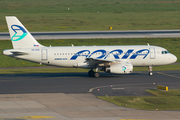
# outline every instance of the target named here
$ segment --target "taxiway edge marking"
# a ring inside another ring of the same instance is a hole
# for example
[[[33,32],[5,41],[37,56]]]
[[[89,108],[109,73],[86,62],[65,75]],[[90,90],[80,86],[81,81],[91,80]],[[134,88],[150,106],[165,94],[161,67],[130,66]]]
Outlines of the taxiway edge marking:
[[[160,74],[172,77],[179,78],[180,78],[180,77],[168,74],[162,73],[163,72],[158,72],[156,73]]]

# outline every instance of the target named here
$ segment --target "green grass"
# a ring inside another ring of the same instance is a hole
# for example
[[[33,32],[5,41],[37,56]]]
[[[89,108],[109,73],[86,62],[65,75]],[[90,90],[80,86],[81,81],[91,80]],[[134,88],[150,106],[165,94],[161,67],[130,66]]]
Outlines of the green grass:
[[[110,97],[103,96],[99,96],[97,97],[106,101],[108,101],[117,105],[125,107],[133,108],[145,110],[156,110],[157,107],[159,111],[160,110],[180,110],[180,89],[170,89],[167,93],[166,91],[152,90],[145,90],[155,96],[108,96]]]
[[[180,25],[180,14],[179,0],[135,0],[137,1],[131,0],[93,0],[89,1],[79,0],[68,0],[64,1],[54,0],[29,0],[31,1],[23,0],[0,0],[0,32],[8,31],[4,16],[17,16],[20,20],[27,28],[30,31],[76,31],[99,30],[108,30],[109,27],[113,27],[113,30],[141,30],[150,29],[148,30],[155,29],[179,29]],[[68,12],[68,6],[70,9]]]
[[[21,74],[36,73],[70,73],[85,72],[87,73],[89,70],[90,69],[74,68],[51,68],[45,67],[41,68],[43,67],[31,68],[25,68],[21,67],[23,68],[14,68],[4,69],[0,69],[0,74]],[[166,66],[161,67],[163,66],[157,66],[153,67],[153,71],[157,71],[172,70],[180,70],[180,65],[164,65]],[[133,71],[135,72],[136,71],[147,71],[147,74],[149,70],[148,67],[134,67]]]
[[[155,71],[161,71],[168,70],[170,71],[175,70],[180,70],[180,65],[165,65],[163,66],[155,66],[152,68],[154,72]],[[133,67],[133,71],[148,71],[149,70],[148,67]]]
[[[0,74],[23,74],[38,73],[71,73],[84,72],[88,72],[88,69],[84,69],[78,68],[79,69],[73,68],[40,68],[36,67],[38,68],[28,68],[22,69],[24,68],[18,69],[0,69]]]
[[[74,44],[76,46],[80,46],[84,45],[88,46],[95,45],[145,45],[148,43],[151,45],[155,45],[160,46],[165,48],[170,52],[177,56],[178,59],[177,62],[180,62],[180,46],[180,38],[133,38],[135,39],[129,38],[123,38],[121,39],[78,39],[60,40],[39,40],[39,41],[42,45],[49,46],[49,45],[56,46],[71,46],[71,44]],[[26,61],[13,58],[0,54],[0,60],[1,60],[0,64],[0,68],[7,67],[21,67],[38,66],[43,66],[36,63]],[[0,52],[1,54],[4,49],[12,49],[12,44],[10,40],[1,40],[0,43]],[[175,70],[179,69],[178,66],[174,65],[169,65],[168,67],[164,66],[154,67],[153,70],[156,68],[160,68],[162,71],[163,69],[170,70]],[[141,70],[145,70],[148,68],[144,68],[143,67],[139,68],[136,68],[140,70],[141,72]]]

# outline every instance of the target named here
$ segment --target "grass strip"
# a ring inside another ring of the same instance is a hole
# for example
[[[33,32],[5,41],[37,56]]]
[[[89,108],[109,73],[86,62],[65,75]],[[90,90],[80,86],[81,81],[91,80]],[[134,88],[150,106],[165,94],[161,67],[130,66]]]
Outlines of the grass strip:
[[[77,68],[79,69],[73,68],[37,68],[39,67],[35,68],[28,69],[28,67],[24,69],[23,68],[19,69],[0,69],[0,74],[23,74],[38,73],[72,73],[83,72],[87,72],[88,70],[89,69],[85,69]]]
[[[178,65],[171,65],[157,66],[153,66],[152,70],[153,68],[153,71],[164,71],[164,70],[168,71],[169,69],[169,71],[174,70],[180,70],[180,64]],[[148,71],[149,70],[148,67],[134,67],[133,71]]]
[[[82,0],[67,0],[63,1],[57,0],[29,0],[31,1],[23,0],[1,0],[0,3],[1,10],[0,11],[0,32],[8,31],[4,16],[17,16],[20,21],[25,25],[29,31],[75,31],[98,30],[108,30],[109,27],[113,27],[113,30],[145,30],[150,29],[148,30],[157,29],[179,29],[179,20],[180,18],[179,13],[180,9],[179,4],[179,0],[135,0],[137,1],[131,0],[105,0],[101,1],[97,0],[86,1]]]
[[[2,69],[0,69],[0,74],[22,74],[37,73],[73,73],[84,72],[88,72],[89,70],[90,69],[74,68],[58,68],[54,67],[56,68],[40,67],[36,67],[32,68],[24,67],[25,68],[21,67],[23,68],[14,68],[6,69],[8,68]],[[172,70],[180,70],[180,65],[167,65],[163,66],[157,66],[153,67],[153,71],[157,71]],[[149,69],[148,68],[148,67],[134,67],[134,71],[147,71],[147,73]]]
[[[164,91],[154,90],[146,90],[146,91],[155,96],[106,96],[98,96],[99,99],[102,99],[109,102],[116,104],[116,105],[126,107],[139,109],[144,110],[176,110],[180,110],[180,89],[169,89],[169,91],[168,92]]]

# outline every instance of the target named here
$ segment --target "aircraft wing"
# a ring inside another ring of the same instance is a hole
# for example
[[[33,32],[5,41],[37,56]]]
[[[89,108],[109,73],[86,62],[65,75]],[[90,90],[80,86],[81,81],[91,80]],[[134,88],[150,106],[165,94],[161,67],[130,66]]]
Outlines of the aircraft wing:
[[[112,64],[117,64],[128,63],[132,63],[128,60],[107,60],[103,59],[91,58],[86,58],[85,64],[86,63],[87,63],[92,66],[98,66],[96,65],[101,66],[108,66]]]
[[[112,60],[114,61],[110,60],[101,59],[91,58],[86,58],[86,61],[85,62],[92,66],[97,66],[95,65],[104,66],[110,65],[112,62],[119,62],[121,61],[116,61]]]

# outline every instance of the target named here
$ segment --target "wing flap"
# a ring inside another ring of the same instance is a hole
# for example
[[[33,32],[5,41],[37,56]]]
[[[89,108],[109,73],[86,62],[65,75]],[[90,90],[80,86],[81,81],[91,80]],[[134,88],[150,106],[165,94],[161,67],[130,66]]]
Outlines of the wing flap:
[[[86,61],[85,62],[92,66],[98,66],[96,65],[101,66],[110,66],[111,64],[124,63],[132,63],[130,61],[126,60],[107,60],[103,59],[91,58],[86,58]]]
[[[92,66],[97,65],[102,66],[106,66],[115,61],[101,59],[91,58],[86,58],[86,61],[84,61],[89,63],[87,64],[90,64]]]

